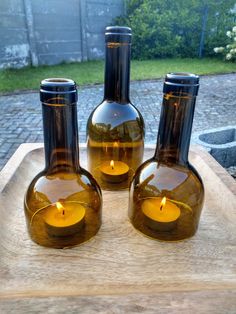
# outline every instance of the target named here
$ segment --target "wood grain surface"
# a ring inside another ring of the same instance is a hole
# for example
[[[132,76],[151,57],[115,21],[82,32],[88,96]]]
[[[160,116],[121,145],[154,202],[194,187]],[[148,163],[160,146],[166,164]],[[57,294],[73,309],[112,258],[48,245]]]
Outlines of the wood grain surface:
[[[26,229],[23,208],[24,193],[30,181],[44,166],[43,148],[31,149],[41,145],[24,144],[1,173],[0,186],[2,190],[0,197],[0,313],[46,313],[50,308],[50,313],[64,313],[67,309],[69,313],[236,313],[236,212],[235,181],[228,176],[207,153],[194,148],[190,155],[190,159],[201,175],[205,184],[206,194],[205,203],[198,232],[193,238],[181,242],[173,243],[160,242],[145,237],[136,231],[129,222],[127,217],[128,191],[110,192],[103,192],[103,224],[97,236],[87,243],[71,249],[61,250],[44,248],[35,244],[29,239]],[[81,163],[85,165],[86,158],[85,149],[81,147],[80,154]],[[147,148],[145,159],[153,155],[153,148]],[[219,176],[219,169],[223,176]]]

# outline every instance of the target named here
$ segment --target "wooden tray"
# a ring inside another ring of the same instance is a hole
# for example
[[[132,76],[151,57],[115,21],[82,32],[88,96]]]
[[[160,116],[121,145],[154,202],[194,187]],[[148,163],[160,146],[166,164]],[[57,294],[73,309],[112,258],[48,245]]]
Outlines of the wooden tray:
[[[166,243],[148,239],[136,231],[129,222],[127,215],[128,191],[116,192],[103,192],[104,203],[103,212],[103,225],[97,236],[90,241],[74,249],[60,250],[43,248],[33,243],[27,235],[22,205],[24,193],[31,179],[43,168],[44,162],[43,150],[40,144],[23,144],[18,150],[1,173],[0,216],[0,313],[46,313],[50,307],[50,313],[128,313],[235,313],[236,309],[236,199],[235,195],[236,187],[235,181],[204,151],[194,148],[190,155],[190,159],[202,176],[206,190],[205,204],[198,232],[194,238],[177,243]],[[80,159],[83,165],[86,159],[85,148],[80,149]],[[153,148],[147,148],[145,159],[153,155]]]

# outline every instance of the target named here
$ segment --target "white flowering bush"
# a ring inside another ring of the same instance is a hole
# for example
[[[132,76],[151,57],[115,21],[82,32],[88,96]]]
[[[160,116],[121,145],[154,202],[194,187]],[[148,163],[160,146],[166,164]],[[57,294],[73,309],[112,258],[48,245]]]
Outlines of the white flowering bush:
[[[225,56],[225,60],[230,61],[235,61],[236,59],[236,26],[234,26],[231,31],[227,31],[226,34],[227,38],[228,36],[231,42],[230,44],[226,45],[226,47],[215,47],[214,50],[215,53],[221,53]]]

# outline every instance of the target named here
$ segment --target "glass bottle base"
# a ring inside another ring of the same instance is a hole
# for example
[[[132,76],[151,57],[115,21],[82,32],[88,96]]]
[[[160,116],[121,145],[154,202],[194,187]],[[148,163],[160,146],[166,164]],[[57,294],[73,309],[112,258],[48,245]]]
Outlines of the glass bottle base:
[[[53,206],[47,206],[37,212],[31,219],[27,220],[27,225],[28,233],[32,241],[42,246],[50,248],[57,248],[59,249],[72,247],[77,246],[86,242],[92,238],[96,235],[100,228],[102,223],[101,216],[101,212],[86,205],[86,214],[84,219],[79,222],[68,227],[61,227],[55,224],[55,221],[51,219],[50,221],[45,219],[47,217],[47,209]],[[26,206],[25,208],[25,212],[28,213]]]
[[[129,217],[131,223],[134,227],[137,230],[148,237],[151,238],[162,241],[172,242],[177,241],[181,241],[192,237],[196,233],[197,229],[197,224],[191,212],[181,207],[181,214],[179,218],[175,221],[170,223],[158,222],[147,218],[142,211],[138,207],[136,210],[135,215]]]
[[[90,237],[88,237],[84,238],[83,236],[79,235],[72,237],[53,237],[48,241],[47,242],[45,238],[41,242],[39,238],[36,238],[28,231],[29,236],[32,241],[37,244],[41,246],[49,248],[62,249],[67,249],[82,245],[90,241],[96,236],[100,229],[100,225],[99,227],[94,234],[91,234]]]
[[[187,240],[191,238],[196,234],[197,230],[192,231],[192,233],[177,236],[172,233],[168,232],[167,231],[162,233],[154,232],[152,231],[154,230],[140,229],[133,224],[131,220],[130,221],[130,222],[135,230],[140,234],[150,239],[161,242],[181,242]],[[147,227],[148,229],[150,228],[148,227]]]

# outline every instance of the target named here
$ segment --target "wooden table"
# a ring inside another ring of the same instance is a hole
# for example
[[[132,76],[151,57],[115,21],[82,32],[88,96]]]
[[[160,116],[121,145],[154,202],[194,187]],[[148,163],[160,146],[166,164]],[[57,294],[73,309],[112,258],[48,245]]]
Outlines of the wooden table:
[[[50,313],[206,313],[236,313],[236,183],[218,163],[202,149],[193,147],[189,158],[202,176],[206,191],[206,198],[198,232],[193,238],[181,242],[173,243],[160,242],[146,238],[135,230],[129,222],[127,215],[128,191],[110,192],[103,192],[104,203],[103,212],[103,224],[97,236],[90,241],[74,249],[60,250],[44,248],[31,242],[26,231],[23,209],[23,195],[30,181],[44,166],[44,160],[42,144],[22,144],[0,174],[0,313],[47,313],[50,308]],[[85,148],[80,148],[80,159],[83,164],[86,159]],[[145,159],[153,155],[153,147],[146,147]]]

